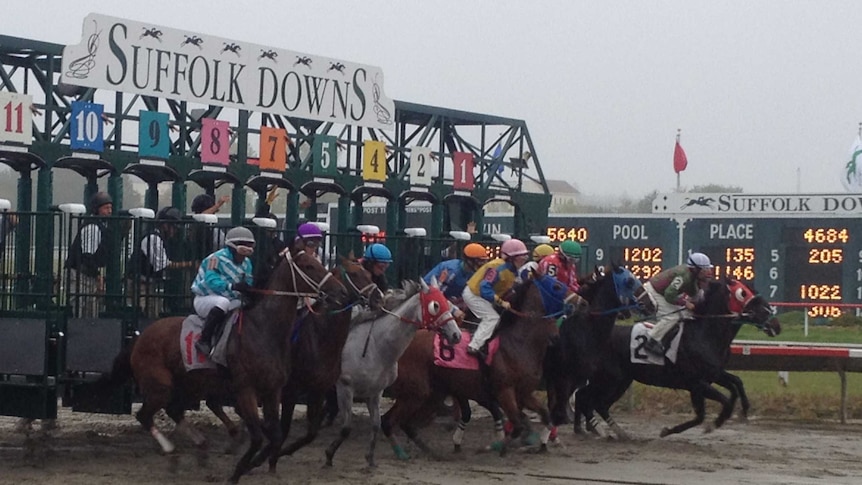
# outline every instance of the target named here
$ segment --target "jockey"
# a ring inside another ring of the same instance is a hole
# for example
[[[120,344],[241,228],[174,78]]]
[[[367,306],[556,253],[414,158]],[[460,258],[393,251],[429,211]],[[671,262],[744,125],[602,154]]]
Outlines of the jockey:
[[[555,254],[555,249],[551,246],[547,244],[540,244],[534,248],[532,255],[532,260],[526,263],[518,269],[518,277],[517,281],[520,283],[530,277],[531,271],[539,271],[539,262],[541,262],[543,258]]]
[[[430,284],[432,277],[437,278],[439,286],[448,300],[456,302],[460,300],[467,282],[480,267],[488,261],[486,249],[481,244],[471,243],[465,246],[463,250],[463,256],[461,260],[453,259],[440,262],[424,276],[425,283]],[[446,276],[445,282],[441,277],[445,270]]]
[[[381,292],[386,293],[389,288],[385,275],[385,271],[392,262],[392,254],[388,247],[380,243],[374,243],[367,247],[361,262],[362,266],[372,274],[372,280]]]
[[[534,248],[532,255],[534,261],[539,262],[544,258],[551,255],[555,254],[555,249],[548,244],[540,244]]]
[[[657,305],[657,323],[649,332],[649,338],[643,348],[658,355],[664,355],[666,350],[662,340],[679,322],[681,318],[687,317],[695,306],[694,300],[700,290],[712,276],[712,266],[709,257],[702,253],[697,252],[689,254],[686,264],[676,266],[663,271],[654,276],[644,284],[644,289],[652,295]]]
[[[306,222],[297,227],[297,234],[294,240],[294,247],[298,250],[304,250],[313,255],[320,261],[320,257],[318,250],[321,244],[323,237],[322,231],[315,223]]]
[[[561,243],[558,253],[545,257],[539,264],[539,272],[553,277],[565,285],[572,291],[576,293],[581,289],[578,282],[577,265],[581,260],[582,250],[580,244],[572,240],[566,240]]]
[[[463,298],[466,305],[480,320],[479,326],[473,336],[467,351],[473,355],[481,356],[481,348],[491,336],[499,322],[500,316],[494,309],[493,304],[497,304],[505,310],[510,309],[510,303],[502,298],[515,284],[518,268],[524,264],[529,254],[528,250],[523,242],[517,239],[511,239],[504,242],[499,249],[501,257],[484,264],[470,279],[463,292]]]
[[[233,227],[226,235],[226,247],[216,251],[203,260],[191,288],[195,295],[194,306],[196,313],[205,320],[204,328],[195,346],[199,352],[209,356],[212,349],[212,337],[224,324],[225,318],[230,311],[240,307],[242,303],[240,294],[250,289],[252,284],[253,270],[250,256],[254,253],[255,240],[251,231],[244,227]]]

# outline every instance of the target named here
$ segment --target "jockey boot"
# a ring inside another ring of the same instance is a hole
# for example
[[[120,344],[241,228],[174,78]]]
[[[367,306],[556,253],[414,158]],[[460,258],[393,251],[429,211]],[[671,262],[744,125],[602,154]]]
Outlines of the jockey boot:
[[[212,340],[213,336],[224,320],[226,315],[225,311],[217,307],[213,307],[210,311],[207,316],[204,326],[199,339],[195,344],[196,349],[203,354],[209,356],[212,351]]]
[[[666,350],[663,344],[659,341],[651,337],[649,337],[644,346],[645,350],[659,356],[663,356]]]

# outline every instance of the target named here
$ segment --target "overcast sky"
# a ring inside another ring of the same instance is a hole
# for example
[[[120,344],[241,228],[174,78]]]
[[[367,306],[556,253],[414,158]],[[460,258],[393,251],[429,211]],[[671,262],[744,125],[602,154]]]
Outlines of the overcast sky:
[[[675,134],[679,127],[690,165],[680,178],[683,186],[715,184],[739,186],[749,193],[843,193],[839,177],[862,118],[862,2],[856,1],[465,1],[253,1],[226,0],[70,1],[42,0],[4,4],[0,25],[2,34],[64,44],[80,43],[83,19],[90,11],[249,42],[379,66],[385,74],[385,92],[392,99],[526,120],[546,177],[567,180],[587,194],[621,193],[636,198],[655,190],[670,191],[677,185],[672,163]]]

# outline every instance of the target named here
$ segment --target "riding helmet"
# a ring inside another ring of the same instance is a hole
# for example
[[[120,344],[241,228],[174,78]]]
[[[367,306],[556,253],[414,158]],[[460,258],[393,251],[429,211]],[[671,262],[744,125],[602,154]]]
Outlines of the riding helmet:
[[[380,243],[374,243],[367,247],[364,254],[364,259],[376,262],[391,263],[392,261],[392,254],[388,247]]]
[[[582,255],[582,249],[581,245],[577,242],[572,240],[566,240],[561,243],[560,248],[561,253],[565,256],[572,259],[580,259]]]
[[[509,257],[515,257],[530,254],[526,246],[523,242],[518,239],[510,239],[503,242],[500,247],[500,251],[502,255]]]
[[[182,217],[182,213],[176,208],[171,206],[167,206],[159,210],[156,218],[160,220],[170,220],[179,221]]]
[[[307,222],[300,225],[297,229],[297,239],[321,239],[323,235],[319,227],[313,223]]]
[[[235,248],[240,242],[243,245],[255,245],[255,238],[251,231],[247,228],[241,226],[237,226],[229,230],[226,235],[225,241],[228,246]]]
[[[555,251],[553,247],[547,244],[540,244],[534,248],[533,253],[533,257],[535,260],[539,260],[547,256],[549,256],[555,253]]]
[[[487,252],[484,246],[480,244],[476,243],[470,243],[465,246],[463,250],[463,254],[465,258],[476,259],[488,259]]]
[[[689,255],[687,262],[687,266],[692,269],[712,269],[713,267],[710,260],[708,256],[702,253],[698,252],[694,252]]]

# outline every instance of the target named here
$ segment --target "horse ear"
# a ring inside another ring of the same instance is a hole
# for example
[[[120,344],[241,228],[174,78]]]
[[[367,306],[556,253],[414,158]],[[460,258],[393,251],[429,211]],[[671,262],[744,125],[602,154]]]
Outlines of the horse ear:
[[[435,288],[439,288],[439,284],[437,279],[436,276],[432,276],[430,286]],[[445,274],[445,270],[444,272],[441,276],[441,280],[444,279]]]
[[[422,292],[424,293],[428,293],[430,290],[429,286],[426,283],[423,278],[420,278],[419,281],[421,288]]]
[[[346,259],[350,261],[354,261],[356,259],[353,250],[349,250],[351,251],[347,254]]]

